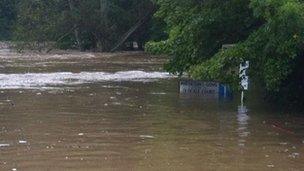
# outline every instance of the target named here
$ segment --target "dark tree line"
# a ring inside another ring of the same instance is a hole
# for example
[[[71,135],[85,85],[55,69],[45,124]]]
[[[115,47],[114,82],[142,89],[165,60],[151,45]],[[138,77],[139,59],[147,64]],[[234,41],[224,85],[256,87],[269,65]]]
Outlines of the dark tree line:
[[[16,20],[16,0],[0,0],[0,40],[7,40],[11,38],[12,36],[12,28]]]
[[[145,22],[139,26],[128,36],[126,41],[137,42],[140,49],[149,38],[149,27],[153,13],[149,13],[156,7],[150,0],[64,0],[26,0],[22,1],[8,0],[0,0],[1,7],[0,30],[0,39],[11,39],[23,43],[30,42],[38,45],[42,45],[46,42],[55,42],[56,46],[60,48],[76,48],[82,50],[110,51],[121,38],[125,34],[138,22],[143,18],[147,18]]]

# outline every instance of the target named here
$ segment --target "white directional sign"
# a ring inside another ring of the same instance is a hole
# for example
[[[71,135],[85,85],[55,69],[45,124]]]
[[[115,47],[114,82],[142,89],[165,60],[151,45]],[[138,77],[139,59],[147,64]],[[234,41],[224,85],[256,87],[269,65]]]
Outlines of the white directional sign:
[[[247,72],[249,68],[249,61],[247,61],[241,64],[240,65],[239,78],[240,76],[241,82],[240,82],[242,90],[248,90],[249,88],[249,75],[248,77]]]
[[[249,78],[250,77],[246,76],[242,78],[241,82],[241,86],[243,90],[248,90],[249,88]]]

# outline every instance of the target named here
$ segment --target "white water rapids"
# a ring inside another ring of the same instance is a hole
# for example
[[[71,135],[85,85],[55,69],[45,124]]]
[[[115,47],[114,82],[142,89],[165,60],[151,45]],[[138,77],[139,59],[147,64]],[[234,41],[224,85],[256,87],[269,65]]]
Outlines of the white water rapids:
[[[127,81],[146,82],[155,81],[159,79],[166,79],[174,77],[168,73],[164,72],[155,72],[133,71],[123,71],[121,72],[112,73],[100,72],[84,72],[76,73],[66,72],[44,73],[7,74],[0,74],[0,89],[29,89],[52,88],[58,86],[67,86],[78,85],[88,83],[104,82],[108,81],[117,82]]]

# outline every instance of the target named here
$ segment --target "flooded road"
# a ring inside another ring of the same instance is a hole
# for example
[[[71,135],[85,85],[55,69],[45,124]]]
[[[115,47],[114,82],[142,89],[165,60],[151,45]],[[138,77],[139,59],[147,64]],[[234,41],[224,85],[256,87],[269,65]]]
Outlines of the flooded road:
[[[36,54],[17,54],[3,48],[0,52],[0,170],[58,171],[65,170],[87,171],[112,170],[126,171],[131,170],[139,171],[162,170],[186,171],[195,170],[304,170],[304,120],[303,113],[296,116],[282,115],[267,105],[254,102],[249,102],[246,107],[239,107],[237,96],[233,101],[221,100],[205,100],[201,98],[184,97],[179,94],[179,80],[161,69],[165,59],[151,56],[136,52],[111,54],[78,53]]]

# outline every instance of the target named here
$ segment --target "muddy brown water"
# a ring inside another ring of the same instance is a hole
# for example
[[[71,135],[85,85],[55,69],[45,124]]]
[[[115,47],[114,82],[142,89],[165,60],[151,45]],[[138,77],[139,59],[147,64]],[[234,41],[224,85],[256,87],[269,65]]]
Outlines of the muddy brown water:
[[[233,101],[217,100],[206,100],[199,98],[184,97],[179,95],[179,80],[165,72],[161,69],[165,59],[161,57],[150,56],[139,52],[108,54],[80,53],[76,52],[45,54],[34,54],[28,53],[18,54],[3,48],[0,52],[0,170],[58,171],[73,170],[80,171],[101,170],[142,171],[151,170],[155,171],[226,170],[304,170],[304,119],[300,114],[296,116],[278,114],[275,109],[268,108],[263,104],[248,102],[245,112],[240,111],[237,96]]]

